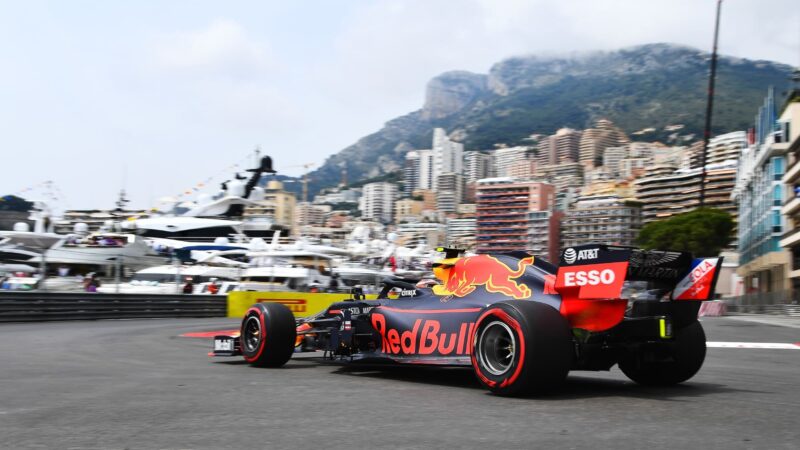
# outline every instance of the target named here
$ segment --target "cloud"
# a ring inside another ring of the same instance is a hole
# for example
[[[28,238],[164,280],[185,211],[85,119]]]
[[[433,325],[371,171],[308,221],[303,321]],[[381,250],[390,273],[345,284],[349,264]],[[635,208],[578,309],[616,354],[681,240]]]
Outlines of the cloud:
[[[183,31],[158,35],[153,43],[155,66],[165,69],[186,72],[207,73],[219,75],[228,75],[236,77],[245,77],[261,74],[275,66],[269,46],[264,42],[251,39],[239,23],[229,19],[216,19],[206,28],[194,31]]]

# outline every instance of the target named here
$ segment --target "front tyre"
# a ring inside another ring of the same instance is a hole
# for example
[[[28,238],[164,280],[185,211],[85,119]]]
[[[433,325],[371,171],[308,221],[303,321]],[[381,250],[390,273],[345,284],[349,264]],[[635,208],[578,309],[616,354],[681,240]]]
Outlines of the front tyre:
[[[706,353],[706,337],[700,323],[696,321],[689,325],[676,331],[671,350],[665,353],[641,353],[628,355],[619,361],[619,367],[626,376],[638,384],[662,386],[678,384],[692,378],[699,370],[703,364]]]
[[[546,304],[529,301],[504,301],[489,306],[479,317],[472,337],[471,358],[474,371],[482,384],[495,394],[510,396],[544,392],[557,386],[563,382],[574,360],[574,347],[571,330],[568,322],[558,311]]]
[[[279,367],[284,365],[291,357],[294,350],[296,335],[296,329],[294,317],[291,311],[284,305],[276,303],[258,303],[249,308],[242,322],[240,336],[242,352],[245,360],[252,365],[262,367]]]

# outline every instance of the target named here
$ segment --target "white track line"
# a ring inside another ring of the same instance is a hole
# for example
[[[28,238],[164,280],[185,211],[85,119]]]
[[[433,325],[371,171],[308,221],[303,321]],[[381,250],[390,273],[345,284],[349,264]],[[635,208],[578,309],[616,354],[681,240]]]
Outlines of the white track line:
[[[734,348],[757,349],[779,349],[800,350],[800,343],[763,343],[741,342],[707,342],[706,345],[709,348]]]

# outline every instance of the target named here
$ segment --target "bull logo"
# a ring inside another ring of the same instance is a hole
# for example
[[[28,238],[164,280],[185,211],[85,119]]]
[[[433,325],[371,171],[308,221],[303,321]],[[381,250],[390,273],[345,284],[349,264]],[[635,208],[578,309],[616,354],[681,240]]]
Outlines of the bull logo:
[[[460,259],[454,265],[444,286],[447,294],[462,298],[474,291],[477,286],[485,286],[486,291],[493,293],[500,293],[515,299],[523,299],[531,297],[531,290],[527,285],[514,281],[524,273],[527,267],[533,265],[534,257],[530,257],[519,260],[517,269],[513,270],[495,257],[484,255],[478,255]]]

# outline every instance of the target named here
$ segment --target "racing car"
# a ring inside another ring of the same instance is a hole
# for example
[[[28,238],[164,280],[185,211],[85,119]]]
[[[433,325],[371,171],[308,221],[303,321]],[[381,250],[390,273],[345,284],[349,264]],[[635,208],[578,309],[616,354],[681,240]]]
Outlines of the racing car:
[[[446,258],[435,264],[432,270],[441,283],[430,288],[419,288],[404,280],[386,279],[386,288],[400,288],[400,298],[368,300],[357,294],[350,300],[334,303],[317,315],[296,320],[286,306],[265,300],[250,307],[244,316],[239,336],[216,335],[212,356],[241,356],[253,366],[281,367],[297,352],[321,350],[323,358],[349,364],[382,363],[471,367],[481,384],[495,394],[511,396],[546,392],[563,382],[570,370],[608,370],[616,364],[632,381],[647,385],[669,385],[683,382],[694,376],[702,366],[706,351],[704,330],[697,319],[700,302],[712,299],[722,258],[695,258],[687,252],[661,251],[606,245],[586,245],[568,248],[561,253],[558,266],[524,252],[463,256],[455,249],[444,249]],[[621,292],[634,282],[646,285],[646,296],[637,299],[621,298]]]

